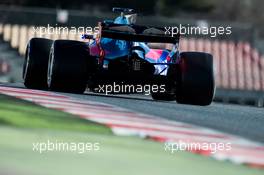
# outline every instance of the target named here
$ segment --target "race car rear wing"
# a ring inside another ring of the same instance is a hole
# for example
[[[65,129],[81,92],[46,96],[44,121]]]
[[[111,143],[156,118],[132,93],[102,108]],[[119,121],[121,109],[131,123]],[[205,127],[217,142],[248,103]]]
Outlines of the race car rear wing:
[[[142,26],[136,25],[128,25],[109,23],[99,23],[100,35],[100,37],[106,38],[110,38],[120,40],[132,41],[137,42],[159,43],[170,43],[174,44],[179,43],[180,36],[179,34],[171,36],[172,35],[166,34],[165,28],[153,27]]]

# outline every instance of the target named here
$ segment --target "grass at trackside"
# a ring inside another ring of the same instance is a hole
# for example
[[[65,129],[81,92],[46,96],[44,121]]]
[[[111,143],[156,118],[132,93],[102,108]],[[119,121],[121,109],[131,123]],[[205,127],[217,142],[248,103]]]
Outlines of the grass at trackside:
[[[2,126],[0,129],[0,171],[9,172],[12,174],[35,174],[56,175],[60,174],[69,175],[76,174],[81,175],[85,175],[89,174],[94,175],[166,175],[170,174],[189,175],[263,175],[263,171],[249,168],[245,166],[239,166],[226,162],[221,162],[205,157],[185,152],[179,152],[172,154],[165,152],[162,144],[131,137],[118,137],[111,135],[103,134],[95,134],[80,132],[76,132],[62,131],[58,130],[54,131],[37,129],[22,129]],[[48,140],[53,141],[58,140],[66,142],[96,142],[100,143],[100,150],[83,154],[79,154],[75,152],[47,152],[42,154],[32,151],[32,142],[45,142]]]
[[[60,174],[69,175],[75,174],[82,175],[92,174],[97,175],[164,175],[171,174],[194,175],[256,175],[263,175],[263,171],[242,166],[235,165],[228,162],[221,162],[205,157],[185,152],[179,152],[172,154],[164,151],[163,144],[132,137],[119,137],[105,133],[110,133],[109,129],[97,124],[79,119],[71,115],[37,106],[31,103],[0,95],[0,174],[12,174],[16,175],[25,174],[56,175]],[[46,152],[41,154],[33,151],[33,143],[39,142],[43,142],[47,143],[47,140],[54,142],[58,141],[63,142],[88,143],[94,143],[96,142],[100,144],[100,150],[79,154],[75,152]]]
[[[3,95],[0,95],[0,125],[9,125],[17,127],[30,128],[40,128],[55,129],[59,129],[75,131],[85,131],[92,132],[107,133],[111,133],[110,129],[102,125],[97,124],[84,119],[82,119],[67,113],[42,107],[26,101]]]

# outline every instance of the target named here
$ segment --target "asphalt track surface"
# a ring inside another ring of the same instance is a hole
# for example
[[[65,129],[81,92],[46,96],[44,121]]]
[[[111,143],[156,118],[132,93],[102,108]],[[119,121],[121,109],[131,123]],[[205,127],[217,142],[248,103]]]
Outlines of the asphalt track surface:
[[[153,101],[149,96],[141,95],[108,95],[88,92],[82,95],[78,94],[60,93],[66,95],[79,99],[92,101],[101,102],[114,105],[142,113],[149,114],[173,120],[197,125],[210,128],[231,134],[241,136],[248,139],[264,143],[264,109],[255,107],[234,105],[229,104],[213,103],[209,106],[204,107],[200,106],[186,105],[178,104],[174,101],[166,102],[168,101]],[[24,88],[22,84],[7,84],[3,86]],[[4,84],[0,84],[2,86]]]

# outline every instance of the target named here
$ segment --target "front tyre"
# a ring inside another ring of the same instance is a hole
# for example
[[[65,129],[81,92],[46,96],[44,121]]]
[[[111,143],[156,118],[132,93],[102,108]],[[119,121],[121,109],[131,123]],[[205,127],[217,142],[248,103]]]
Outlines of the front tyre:
[[[87,83],[88,63],[88,59],[90,58],[88,46],[83,42],[68,40],[55,40],[51,48],[49,60],[48,71],[48,86],[50,90],[55,91],[65,92],[72,93],[83,93],[86,89]]]
[[[213,99],[215,90],[215,84],[213,66],[213,57],[211,54],[198,52],[181,52],[180,57],[178,68],[177,88],[176,93],[176,100],[178,103],[187,104],[199,105],[203,106],[210,105]]]

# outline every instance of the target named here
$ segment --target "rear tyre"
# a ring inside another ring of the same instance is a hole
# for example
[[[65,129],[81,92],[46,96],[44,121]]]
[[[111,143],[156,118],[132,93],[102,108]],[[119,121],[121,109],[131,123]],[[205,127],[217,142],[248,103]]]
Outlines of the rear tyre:
[[[94,67],[95,60],[91,57],[89,53],[89,49],[86,43],[77,41],[67,40],[55,40],[51,48],[49,61],[48,72],[48,86],[50,90],[54,91],[58,91],[72,93],[82,93],[86,90],[87,82],[89,75],[89,73]]]
[[[211,54],[198,52],[183,52],[180,56],[178,72],[176,96],[176,100],[178,103],[187,104],[199,105],[203,106],[210,105],[213,99],[215,90],[215,86],[213,66],[213,57]]]
[[[46,90],[47,88],[47,74],[49,55],[50,49],[53,42],[52,40],[41,38],[32,38],[28,43],[26,50],[25,58],[23,68],[23,74],[22,76],[24,81],[24,85],[28,88],[35,89],[39,89]]]

